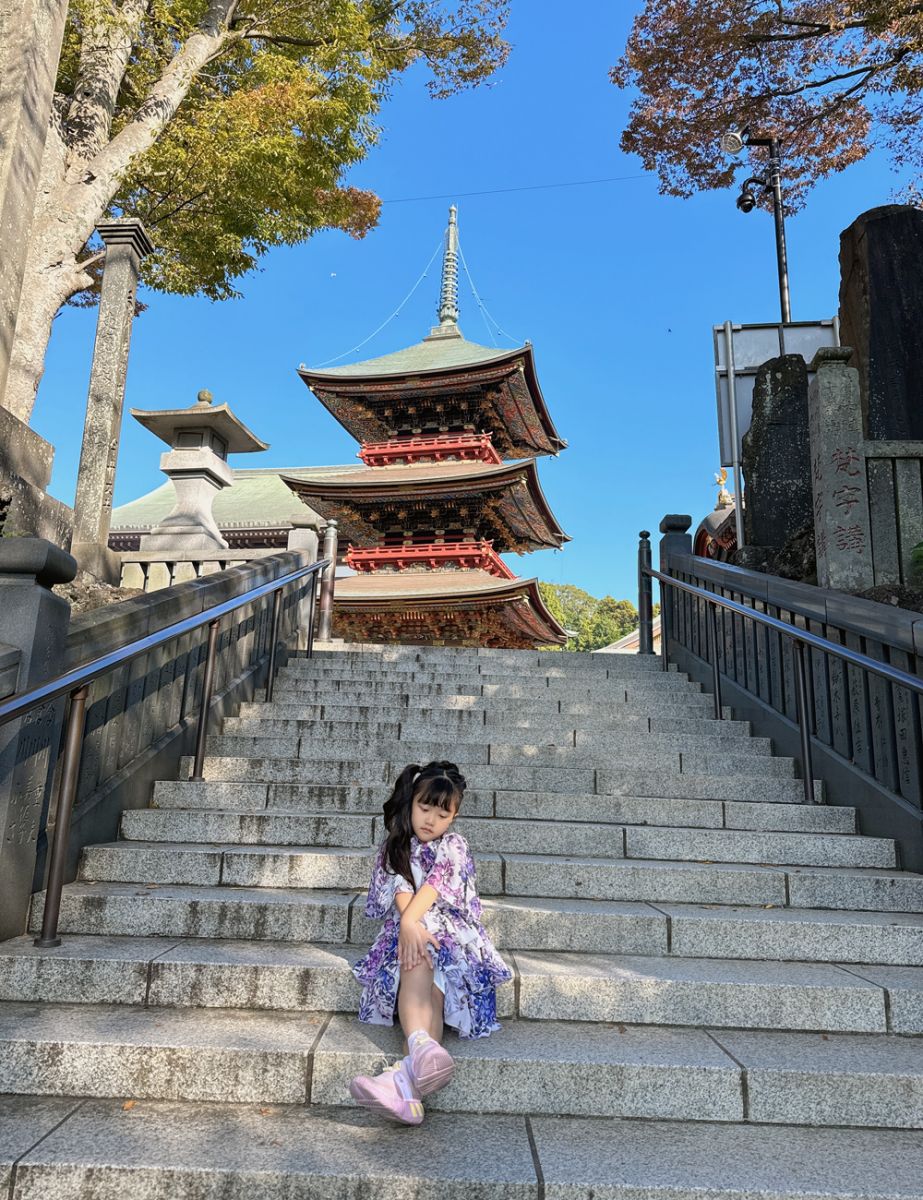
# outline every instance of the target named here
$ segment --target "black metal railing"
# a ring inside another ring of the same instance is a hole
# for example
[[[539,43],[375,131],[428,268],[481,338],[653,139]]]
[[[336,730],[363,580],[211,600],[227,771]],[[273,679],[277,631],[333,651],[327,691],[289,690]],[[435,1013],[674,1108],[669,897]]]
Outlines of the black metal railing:
[[[678,594],[691,598],[697,619],[694,651],[711,666],[715,719],[723,719],[722,677],[739,684],[742,677],[753,695],[761,694],[760,671],[772,670],[768,645],[758,645],[757,628],[767,636],[777,634],[791,647],[792,679],[788,689],[794,699],[794,718],[799,733],[800,763],[805,803],[815,803],[813,742],[819,738],[815,681],[819,672],[827,673],[831,659],[838,661],[847,675],[862,673],[848,681],[847,694],[860,697],[859,706],[869,718],[870,676],[907,693],[909,711],[903,724],[910,753],[914,755],[916,776],[921,766],[920,699],[923,694],[923,678],[711,590],[651,568],[649,534],[642,532],[639,553],[639,580],[657,580],[661,589],[661,659],[665,670],[669,667],[670,641],[680,617]],[[652,643],[644,638],[643,631],[652,629],[652,598],[650,586],[638,589],[642,652],[652,653]],[[725,626],[727,620],[743,623],[740,635],[729,639]],[[901,732],[891,711],[892,738]],[[828,737],[821,744],[832,748],[832,739]],[[905,803],[898,794],[892,794],[896,803]]]
[[[330,580],[328,604],[332,610],[334,564],[323,558],[184,619],[57,676],[30,690],[0,701],[0,726],[67,695],[70,701],[66,719],[53,844],[51,850],[41,933],[35,940],[37,947],[59,946],[58,925],[65,870],[68,857],[71,820],[76,793],[84,735],[89,685],[97,678],[199,628],[208,627],[207,646],[191,780],[202,781],[209,714],[213,697],[221,619],[239,609],[272,595],[266,690],[266,701],[272,701],[275,678],[283,590],[310,576],[307,623],[307,656],[313,656],[315,617],[317,605],[317,575]]]

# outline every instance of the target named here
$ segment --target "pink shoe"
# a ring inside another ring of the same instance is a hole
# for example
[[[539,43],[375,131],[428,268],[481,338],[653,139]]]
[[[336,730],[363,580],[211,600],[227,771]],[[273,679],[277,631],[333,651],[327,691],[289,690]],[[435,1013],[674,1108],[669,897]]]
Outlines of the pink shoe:
[[[420,1125],[424,1116],[424,1109],[412,1078],[402,1060],[375,1077],[357,1076],[350,1082],[349,1091],[357,1103],[390,1119],[409,1125]]]
[[[439,1043],[425,1033],[413,1033],[409,1040],[409,1056],[402,1061],[409,1062],[410,1072],[418,1094],[422,1097],[429,1095],[449,1084],[454,1077],[455,1065],[453,1058]]]

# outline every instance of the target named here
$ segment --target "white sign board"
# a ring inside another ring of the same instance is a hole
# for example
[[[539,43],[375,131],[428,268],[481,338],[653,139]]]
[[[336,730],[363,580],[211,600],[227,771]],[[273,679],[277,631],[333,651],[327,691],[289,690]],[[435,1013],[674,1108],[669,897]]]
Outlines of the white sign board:
[[[783,324],[740,325],[733,324],[713,326],[720,453],[722,466],[735,466],[740,462],[742,439],[751,424],[753,391],[757,370],[767,360],[786,354],[800,354],[809,365],[818,349],[839,346],[839,323],[837,317],[829,320]],[[734,447],[732,403],[736,409],[738,445]]]

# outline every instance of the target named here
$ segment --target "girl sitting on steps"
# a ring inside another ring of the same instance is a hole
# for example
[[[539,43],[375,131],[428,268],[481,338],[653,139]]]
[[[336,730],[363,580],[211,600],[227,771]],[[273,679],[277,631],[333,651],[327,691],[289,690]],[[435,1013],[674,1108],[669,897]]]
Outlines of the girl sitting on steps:
[[[363,987],[358,1019],[371,1024],[392,1025],[395,1006],[406,1038],[406,1057],[376,1077],[356,1076],[349,1090],[359,1104],[405,1124],[416,1125],[423,1120],[422,1098],[449,1084],[454,1074],[454,1061],[441,1044],[444,1023],[455,1028],[461,1038],[481,1038],[500,1028],[496,1018],[496,986],[512,977],[480,923],[481,906],[476,890],[474,865],[465,837],[451,831],[466,785],[455,763],[433,762],[423,767],[409,765],[400,775],[383,811],[387,835],[379,851],[368,892],[366,915],[385,922],[369,952],[352,970]]]

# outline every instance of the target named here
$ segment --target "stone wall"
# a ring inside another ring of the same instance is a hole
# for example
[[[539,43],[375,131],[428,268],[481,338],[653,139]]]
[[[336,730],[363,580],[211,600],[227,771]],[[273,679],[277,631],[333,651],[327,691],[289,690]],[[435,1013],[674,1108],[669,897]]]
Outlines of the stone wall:
[[[203,627],[106,674],[91,685],[81,768],[70,841],[70,878],[75,871],[79,851],[85,844],[115,839],[121,810],[147,806],[154,779],[176,778],[180,757],[193,751],[204,664],[206,632]],[[313,561],[306,553],[286,552],[73,618],[62,669],[80,665]],[[211,721],[231,713],[262,684],[268,654],[270,598],[223,618]],[[304,620],[309,580],[303,580],[286,590],[282,610],[281,639],[291,645],[297,641],[297,629]],[[34,884],[37,891],[43,884],[48,839],[54,828],[53,814],[40,824]]]

